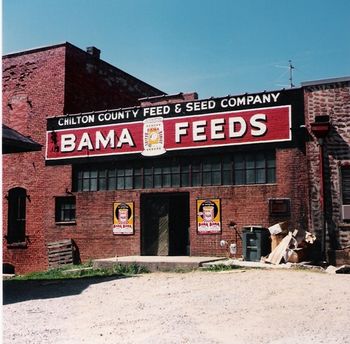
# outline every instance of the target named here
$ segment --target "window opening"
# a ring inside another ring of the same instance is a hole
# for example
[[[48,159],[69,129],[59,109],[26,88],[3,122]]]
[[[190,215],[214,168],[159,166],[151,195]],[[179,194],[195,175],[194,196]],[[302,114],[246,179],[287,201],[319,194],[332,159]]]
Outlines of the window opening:
[[[66,197],[56,197],[55,200],[55,222],[75,222],[76,218],[76,200],[74,196],[70,196]]]
[[[26,240],[25,229],[26,231],[26,206],[27,194],[26,189],[20,187],[16,187],[9,190],[8,197],[8,217],[7,240],[8,244],[20,243],[24,243]]]
[[[272,183],[276,183],[276,169],[275,152],[268,152],[260,151],[258,152],[242,152],[234,154],[226,154],[218,156],[211,156],[192,158],[157,159],[145,162],[140,162],[126,163],[119,167],[121,165],[107,166],[102,166],[97,170],[96,168],[92,169],[80,165],[74,167],[74,175],[77,178],[72,185],[76,185],[76,191],[118,190],[133,189],[142,189],[207,186],[259,184]]]

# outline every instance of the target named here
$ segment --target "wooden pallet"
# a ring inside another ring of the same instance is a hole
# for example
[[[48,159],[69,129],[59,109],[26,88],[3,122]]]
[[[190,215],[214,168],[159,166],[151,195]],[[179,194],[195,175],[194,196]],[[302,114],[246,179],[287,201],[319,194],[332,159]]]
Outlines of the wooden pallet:
[[[59,241],[55,242],[47,243],[48,251],[49,268],[52,268],[60,266],[60,265],[71,264],[73,263],[73,246],[71,238],[66,240]]]

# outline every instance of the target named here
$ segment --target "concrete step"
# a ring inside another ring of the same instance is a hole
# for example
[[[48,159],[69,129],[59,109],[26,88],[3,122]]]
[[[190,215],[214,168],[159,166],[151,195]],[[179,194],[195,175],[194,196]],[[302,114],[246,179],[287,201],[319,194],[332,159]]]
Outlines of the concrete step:
[[[116,257],[104,259],[97,259],[93,261],[93,268],[110,268],[118,264],[123,265],[127,265],[136,264],[140,266],[144,266],[149,272],[162,271],[191,270],[197,269],[205,264],[205,263],[218,261],[227,259],[224,257],[204,257],[182,256],[127,256],[123,257]]]

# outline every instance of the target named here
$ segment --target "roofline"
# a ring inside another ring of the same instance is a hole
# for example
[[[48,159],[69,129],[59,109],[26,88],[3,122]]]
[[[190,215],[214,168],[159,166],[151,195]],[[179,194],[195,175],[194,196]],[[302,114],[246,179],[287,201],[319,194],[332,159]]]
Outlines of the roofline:
[[[5,55],[3,55],[3,59],[10,58],[27,54],[35,53],[41,51],[50,50],[48,49],[53,49],[65,46],[69,46],[82,52],[89,56],[91,56],[87,51],[80,48],[66,41],[67,42],[62,42],[57,44],[39,47],[29,49],[17,52],[10,53]],[[126,75],[138,81],[151,88],[157,93],[166,95],[167,93],[134,76],[117,67],[106,61],[100,58],[99,59],[100,61],[108,65]]]
[[[350,76],[346,76],[344,77],[324,79],[323,79],[312,81],[301,82],[301,86],[304,87],[321,85],[328,84],[340,83],[345,82],[350,82]]]
[[[60,47],[63,46],[70,45],[75,47],[79,49],[79,48],[68,42],[63,42],[52,45],[43,46],[32,48],[30,48],[25,50],[14,52],[9,53],[2,56],[3,58],[7,58],[16,56],[24,54],[33,53],[40,51],[42,51]]]

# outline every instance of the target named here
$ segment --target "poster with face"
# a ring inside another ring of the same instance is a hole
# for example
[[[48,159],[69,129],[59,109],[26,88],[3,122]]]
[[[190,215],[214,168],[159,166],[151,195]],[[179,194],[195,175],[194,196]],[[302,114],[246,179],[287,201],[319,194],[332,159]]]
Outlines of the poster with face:
[[[113,234],[118,235],[130,235],[134,234],[134,207],[133,202],[126,203],[124,202],[114,202],[113,207]]]
[[[197,230],[198,234],[217,234],[221,232],[221,208],[220,199],[197,199]]]

